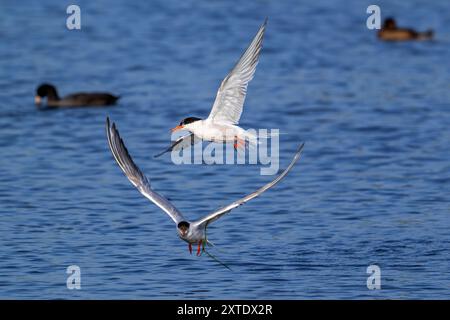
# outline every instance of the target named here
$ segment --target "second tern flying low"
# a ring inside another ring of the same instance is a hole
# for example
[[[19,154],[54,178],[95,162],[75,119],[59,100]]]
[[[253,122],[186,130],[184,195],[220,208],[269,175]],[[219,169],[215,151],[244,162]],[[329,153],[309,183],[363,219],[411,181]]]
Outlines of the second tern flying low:
[[[116,161],[129,180],[139,191],[143,195],[159,207],[174,221],[178,235],[181,239],[188,243],[190,252],[192,253],[192,244],[198,244],[197,255],[201,255],[201,246],[208,242],[206,238],[206,229],[208,225],[233,209],[260,195],[283,179],[300,157],[304,144],[299,147],[288,167],[272,181],[250,194],[195,221],[188,221],[177,208],[163,196],[153,190],[149,181],[134,162],[129,153],[114,123],[111,125],[108,117],[106,123],[107,137],[110,149]]]

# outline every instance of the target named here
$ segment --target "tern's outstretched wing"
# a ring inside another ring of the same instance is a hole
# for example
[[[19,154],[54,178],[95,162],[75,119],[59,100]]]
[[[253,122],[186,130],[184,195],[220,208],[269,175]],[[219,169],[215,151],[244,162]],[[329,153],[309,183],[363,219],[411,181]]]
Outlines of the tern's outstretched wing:
[[[215,101],[208,119],[229,124],[237,124],[241,116],[246,95],[248,84],[252,79],[254,75],[258,61],[267,22],[267,18],[261,26],[258,32],[249,46],[234,67],[222,82],[220,87],[218,90]]]
[[[285,177],[288,172],[289,172],[300,157],[304,144],[304,142],[298,149],[293,159],[287,168],[279,175],[272,181],[254,192],[234,202],[227,206],[223,207],[199,220],[194,222],[195,225],[200,225],[204,224],[207,225],[212,222],[219,218],[233,209],[236,208],[250,200],[258,196],[275,185]]]
[[[181,213],[164,197],[153,190],[152,189],[148,180],[146,177],[136,165],[129,154],[124,144],[114,123],[110,126],[109,118],[107,117],[106,126],[107,135],[109,146],[114,157],[120,167],[130,181],[140,192],[143,195],[167,213],[177,225],[181,221],[185,221],[185,220]]]
[[[187,147],[195,144],[201,141],[202,140],[198,138],[193,134],[188,134],[184,136],[182,136],[175,141],[167,148],[161,152],[155,155],[154,154],[154,158],[160,157],[162,155],[168,152],[176,151]]]

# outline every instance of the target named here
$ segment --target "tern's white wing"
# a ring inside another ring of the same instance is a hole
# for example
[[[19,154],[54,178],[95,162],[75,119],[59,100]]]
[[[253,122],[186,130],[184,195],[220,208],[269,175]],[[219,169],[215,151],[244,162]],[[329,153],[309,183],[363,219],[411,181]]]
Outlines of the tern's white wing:
[[[185,220],[181,213],[164,197],[153,190],[152,189],[147,178],[136,165],[129,154],[124,144],[114,123],[110,126],[109,118],[107,118],[106,127],[107,135],[109,146],[114,157],[118,164],[132,184],[140,191],[140,193],[154,203],[169,215],[175,223],[178,223]]]
[[[218,90],[215,101],[208,119],[218,122],[221,122],[231,124],[237,124],[241,116],[246,95],[248,83],[251,81],[254,75],[258,61],[267,22],[267,17],[255,37],[249,46],[231,71],[222,82],[220,87]]]
[[[289,172],[300,157],[304,144],[304,142],[298,149],[291,162],[287,168],[279,175],[272,181],[254,192],[234,202],[227,206],[223,207],[199,220],[194,222],[194,224],[199,226],[203,225],[207,225],[212,222],[216,220],[233,209],[236,208],[250,200],[258,196],[275,185],[285,177],[288,172]]]

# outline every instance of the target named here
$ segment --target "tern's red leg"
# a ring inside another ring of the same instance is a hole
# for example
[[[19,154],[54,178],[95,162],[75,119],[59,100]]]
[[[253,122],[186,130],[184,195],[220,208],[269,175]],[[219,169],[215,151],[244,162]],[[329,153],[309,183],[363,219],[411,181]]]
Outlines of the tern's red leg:
[[[197,252],[197,256],[200,256],[201,254],[201,247],[202,241],[199,241],[198,244]]]
[[[237,150],[239,146],[239,140],[237,136],[235,136],[234,139],[234,141],[233,145],[235,150],[237,151]]]
[[[235,137],[235,140],[233,145],[235,150],[237,151],[239,149],[245,149],[245,140],[240,139],[237,137]]]
[[[191,255],[192,253],[192,246],[190,242],[189,245],[188,244],[189,247],[189,251]]]
[[[245,140],[239,139],[238,140],[238,147],[242,148],[240,149],[245,149]]]

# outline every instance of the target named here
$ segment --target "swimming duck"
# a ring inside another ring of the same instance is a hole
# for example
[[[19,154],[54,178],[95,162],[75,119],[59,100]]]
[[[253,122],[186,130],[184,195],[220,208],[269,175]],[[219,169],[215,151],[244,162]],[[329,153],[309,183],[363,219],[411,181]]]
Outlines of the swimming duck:
[[[429,30],[424,32],[418,32],[412,29],[402,28],[398,28],[396,22],[393,18],[387,18],[384,22],[383,26],[378,33],[378,38],[388,41],[397,41],[420,40],[427,40],[432,39],[433,35],[433,31]]]
[[[50,84],[44,83],[39,86],[36,92],[35,100],[35,104],[39,106],[41,103],[43,98],[47,97],[47,107],[64,107],[87,106],[102,106],[115,104],[119,97],[108,93],[99,92],[85,93],[76,93],[68,95],[62,98],[60,98],[55,87]]]

